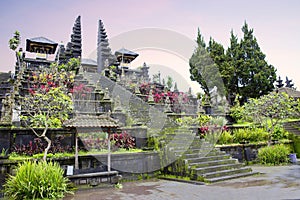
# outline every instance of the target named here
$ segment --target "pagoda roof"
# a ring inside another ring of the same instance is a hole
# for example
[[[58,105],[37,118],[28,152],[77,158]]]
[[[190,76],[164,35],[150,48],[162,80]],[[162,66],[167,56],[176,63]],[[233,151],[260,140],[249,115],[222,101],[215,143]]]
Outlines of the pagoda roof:
[[[34,37],[36,38],[26,39],[26,51],[30,52],[41,53],[44,51],[46,51],[47,54],[54,54],[56,50],[58,43],[55,42],[47,38],[43,37]]]
[[[137,57],[139,54],[136,53],[127,49],[123,48],[115,52],[115,54],[116,56],[120,54],[125,56],[125,55]]]
[[[0,72],[0,82],[4,82],[8,81],[11,77],[12,76],[11,71],[7,72]]]
[[[283,93],[283,92],[287,94],[288,94],[289,97],[296,98],[300,98],[300,91],[298,91],[295,89],[287,87],[284,87],[276,89],[279,90],[277,91]]]
[[[94,115],[78,115],[74,117],[74,118],[67,121],[64,124],[65,127],[87,128],[118,128],[119,126],[118,122],[116,120],[105,114],[103,115],[98,116]]]
[[[138,56],[140,55],[136,53],[127,49],[123,48],[115,52],[115,56],[116,56],[118,61],[120,62],[122,61],[126,63],[130,63],[132,61]]]
[[[43,37],[34,37],[36,38],[27,39],[28,41],[41,43],[48,44],[57,44],[57,43],[47,38]]]
[[[97,62],[95,60],[87,58],[82,58],[81,60],[81,64],[84,65],[90,65],[97,66]]]

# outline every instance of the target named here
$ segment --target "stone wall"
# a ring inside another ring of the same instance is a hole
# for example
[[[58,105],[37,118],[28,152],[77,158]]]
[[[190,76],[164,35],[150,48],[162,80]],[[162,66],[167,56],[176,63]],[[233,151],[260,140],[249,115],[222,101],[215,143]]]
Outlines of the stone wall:
[[[235,158],[239,160],[239,162],[248,161],[253,161],[257,158],[258,150],[263,147],[267,146],[266,142],[265,144],[244,144],[226,145],[217,147],[222,151],[225,151],[226,153],[231,155],[234,159]],[[288,143],[286,143],[287,145],[292,144],[292,142]],[[274,142],[270,145],[273,145],[277,142]]]
[[[122,131],[126,131],[129,135],[135,138],[136,143],[136,147],[138,148],[142,148],[147,147],[147,128],[145,127],[138,126],[134,127],[124,127],[123,126]]]
[[[25,146],[31,142],[37,137],[30,129],[20,128],[0,128],[0,150],[1,152],[4,148],[9,153],[12,148],[14,145],[19,146],[25,145]],[[62,129],[51,129],[47,131],[47,135],[53,142],[58,136],[60,140],[60,144],[62,147],[66,146],[70,146],[70,147],[74,146],[75,142],[75,137],[74,139],[75,134],[74,130]],[[39,130],[37,131],[43,131],[41,130],[43,129]]]

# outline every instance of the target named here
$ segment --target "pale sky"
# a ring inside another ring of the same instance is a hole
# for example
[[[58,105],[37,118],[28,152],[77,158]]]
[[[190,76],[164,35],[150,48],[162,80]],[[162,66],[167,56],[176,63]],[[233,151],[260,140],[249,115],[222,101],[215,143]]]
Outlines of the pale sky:
[[[83,43],[83,57],[89,57],[96,50],[98,19],[103,20],[109,39],[114,43],[114,38],[127,32],[151,27],[170,31],[185,36],[187,40],[192,41],[196,39],[198,26],[207,43],[210,37],[227,47],[231,30],[241,38],[241,28],[245,20],[253,30],[261,49],[266,55],[267,62],[277,68],[277,74],[284,78],[287,76],[292,79],[298,89],[300,89],[300,65],[298,59],[300,52],[300,1],[294,0],[281,1],[277,0],[268,0],[264,1],[258,0],[247,1],[235,0],[222,1],[212,0],[153,0],[149,1],[133,0],[50,0],[1,0],[0,5],[0,71],[13,71],[15,60],[13,52],[8,47],[8,40],[12,37],[15,30],[19,30],[22,38],[21,46],[25,46],[25,38],[43,36],[59,43],[66,43],[70,40],[70,36],[76,16],[81,15]],[[161,47],[156,43],[153,48],[149,50],[141,48],[137,52],[141,55],[133,64],[137,66],[145,62],[153,65],[172,65],[172,69],[177,68],[188,73],[188,66],[185,55],[176,55],[166,52],[161,53],[157,49]],[[173,40],[174,46],[167,50],[173,51],[176,45],[180,47],[182,41]],[[149,36],[150,41],[155,39]],[[124,42],[125,48],[129,45]],[[112,49],[113,52],[119,49]]]

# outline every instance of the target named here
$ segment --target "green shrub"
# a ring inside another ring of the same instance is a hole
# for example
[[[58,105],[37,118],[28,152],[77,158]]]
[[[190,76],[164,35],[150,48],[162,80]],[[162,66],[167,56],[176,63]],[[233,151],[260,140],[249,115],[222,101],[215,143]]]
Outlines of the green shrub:
[[[273,165],[277,165],[286,163],[289,161],[288,154],[290,153],[290,149],[289,147],[282,144],[280,144],[278,145],[270,146],[259,149],[258,154],[258,159],[261,164]]]
[[[289,133],[286,131],[285,130],[282,126],[278,125],[276,127],[275,125],[273,132],[271,136],[273,140],[274,139],[275,140],[288,139]]]
[[[289,134],[288,139],[293,141],[292,145],[293,147],[294,152],[297,154],[298,157],[300,154],[300,136],[298,136],[294,134]]]
[[[253,142],[268,141],[269,137],[269,133],[262,128],[248,128],[244,129],[237,129],[233,131],[233,141],[236,143],[245,142],[243,141]]]
[[[11,199],[17,200],[26,199],[55,199],[64,197],[64,193],[72,193],[70,190],[70,186],[67,178],[63,177],[63,170],[58,163],[40,161],[42,162],[31,161],[27,161],[17,167],[17,171],[15,176],[9,176],[4,186],[4,190],[5,196]]]
[[[248,129],[235,129],[233,132],[233,140],[235,143],[239,143],[245,141],[249,141],[249,140],[247,132]]]
[[[248,136],[248,140],[251,142],[268,141],[269,139],[269,134],[265,129],[261,128],[256,128],[252,129],[249,129],[248,134],[247,132]]]
[[[229,131],[223,131],[219,138],[218,143],[219,144],[229,144],[233,143],[233,137]]]

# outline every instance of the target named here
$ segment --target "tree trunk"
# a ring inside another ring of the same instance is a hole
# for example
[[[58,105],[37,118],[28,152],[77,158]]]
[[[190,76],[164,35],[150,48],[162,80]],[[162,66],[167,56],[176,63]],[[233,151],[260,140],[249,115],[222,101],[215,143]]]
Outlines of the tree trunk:
[[[78,136],[77,131],[76,129],[75,138],[75,169],[79,169],[78,154]]]
[[[47,143],[47,147],[44,152],[43,160],[46,161],[47,155],[49,150],[51,146],[51,141],[47,136],[43,136],[43,137],[46,141]]]

